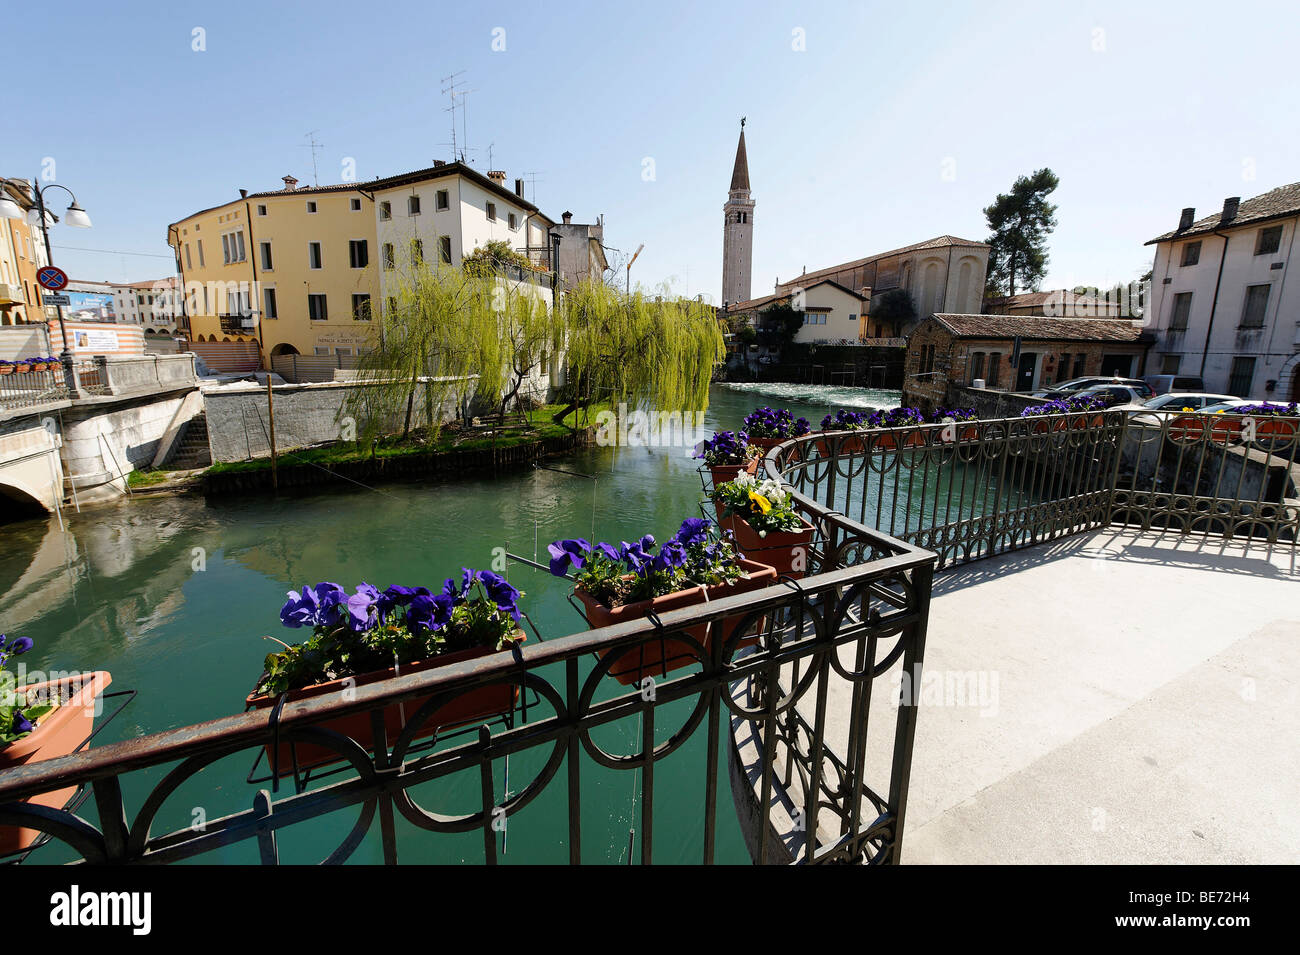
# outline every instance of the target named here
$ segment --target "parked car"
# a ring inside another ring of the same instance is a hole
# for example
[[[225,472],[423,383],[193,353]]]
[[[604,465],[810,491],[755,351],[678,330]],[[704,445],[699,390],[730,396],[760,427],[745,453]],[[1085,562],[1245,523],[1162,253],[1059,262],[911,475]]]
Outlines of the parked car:
[[[1166,415],[1146,414],[1141,413],[1154,411],[1177,412],[1186,409],[1198,411],[1207,406],[1234,400],[1231,396],[1199,392],[1193,393],[1173,392],[1158,395],[1140,404],[1126,404],[1115,406],[1117,409],[1134,412],[1132,420],[1141,424],[1158,426]]]
[[[1075,397],[1093,395],[1100,397],[1105,403],[1105,407],[1109,408],[1121,405],[1134,404],[1139,405],[1154,396],[1151,387],[1140,381],[1126,380],[1121,383],[1111,382],[1086,388],[1074,393]]]
[[[1263,404],[1261,402],[1247,399],[1235,398],[1230,398],[1215,404],[1207,405],[1199,410],[1203,413],[1232,413],[1234,409],[1242,406]]]
[[[1138,379],[1122,378],[1115,376],[1091,376],[1064,381],[1034,393],[1034,397],[1049,399],[1063,398],[1097,386],[1106,385],[1120,385],[1133,387],[1139,394],[1144,387],[1148,396],[1154,395],[1154,391],[1144,382]]]
[[[1198,376],[1189,376],[1167,375],[1162,374],[1144,376],[1143,380],[1150,385],[1157,395],[1162,395],[1175,392],[1180,393],[1201,393],[1204,389],[1203,380]]]

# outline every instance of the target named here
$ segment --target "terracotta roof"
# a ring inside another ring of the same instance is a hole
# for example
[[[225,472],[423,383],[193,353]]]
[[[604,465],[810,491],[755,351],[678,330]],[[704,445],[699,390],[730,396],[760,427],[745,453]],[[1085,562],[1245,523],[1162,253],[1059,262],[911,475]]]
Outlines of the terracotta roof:
[[[907,246],[803,274],[780,284],[782,288],[798,285],[804,285],[811,278],[821,277],[856,268],[893,256],[926,249],[956,246],[984,248],[989,247],[987,243],[964,239],[948,235],[943,235]]]
[[[1101,319],[1050,318],[1031,316],[938,313],[932,317],[959,338],[988,338],[1012,340],[1018,336],[1024,339],[1039,341],[1098,341],[1122,343],[1138,343],[1143,334],[1143,328],[1131,320]]]
[[[1233,228],[1278,218],[1300,215],[1300,183],[1293,183],[1241,202],[1236,216],[1225,224],[1222,220],[1222,211],[1210,216],[1196,221],[1185,230],[1174,230],[1148,241],[1146,245],[1208,233],[1220,228]]]
[[[784,300],[791,297],[790,291],[771,294],[731,305],[728,311],[750,311],[777,300]],[[839,283],[829,279],[822,279],[807,285],[801,284],[797,286],[806,290],[823,285],[831,285],[847,294],[864,302],[868,300],[859,293],[846,287]]]
[[[747,154],[743,126],[742,126],[738,144],[730,187],[730,191],[750,191],[750,186],[747,163]]]

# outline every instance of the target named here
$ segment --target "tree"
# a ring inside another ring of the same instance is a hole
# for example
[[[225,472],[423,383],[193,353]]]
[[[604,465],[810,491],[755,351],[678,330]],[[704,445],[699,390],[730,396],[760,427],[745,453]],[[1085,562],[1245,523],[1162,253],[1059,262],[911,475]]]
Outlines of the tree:
[[[887,324],[893,331],[895,337],[901,335],[904,329],[917,318],[917,312],[912,297],[906,289],[896,288],[883,293],[871,306],[867,317],[870,321]]]
[[[1046,272],[1048,257],[1046,246],[1047,238],[1056,226],[1056,206],[1046,200],[1059,184],[1059,178],[1047,167],[1016,180],[1009,194],[999,194],[993,203],[983,210],[992,233],[987,240],[991,247],[986,285],[986,296],[1001,294],[1015,295],[1018,288],[1037,289]]]
[[[758,325],[765,344],[770,348],[781,349],[793,342],[804,322],[804,313],[795,309],[788,300],[770,305],[758,314]]]
[[[527,256],[515,250],[505,239],[490,240],[464,257],[462,265],[466,272],[475,275],[484,276],[501,272],[501,266],[511,265],[524,270],[531,270],[532,266]]]

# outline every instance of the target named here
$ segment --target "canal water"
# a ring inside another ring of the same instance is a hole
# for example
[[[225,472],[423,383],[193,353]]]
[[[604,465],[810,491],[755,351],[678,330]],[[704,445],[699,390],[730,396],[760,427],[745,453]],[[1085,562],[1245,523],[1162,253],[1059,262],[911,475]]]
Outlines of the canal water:
[[[316,492],[213,498],[145,498],[65,516],[65,531],[53,519],[6,525],[0,561],[0,633],[33,638],[36,648],[20,659],[30,671],[108,669],[116,688],[135,688],[139,695],[96,741],[97,746],[239,712],[273,645],[264,634],[291,641],[305,634],[281,627],[277,614],[287,591],[320,581],[437,587],[463,567],[490,568],[495,547],[545,560],[547,542],[577,535],[616,542],[650,533],[663,540],[688,516],[698,516],[702,487],[689,449],[677,448],[593,448],[547,461],[548,468],[460,480],[337,486]],[[654,856],[658,862],[698,862],[703,830],[705,739],[698,728],[692,741],[656,766]],[[638,782],[631,773],[606,770],[583,756],[581,793],[584,862],[621,863],[640,855]],[[787,407],[814,422],[837,407],[887,407],[898,403],[899,393],[834,387],[717,385],[703,419],[704,431],[739,428],[742,417],[759,404]],[[247,752],[210,765],[169,797],[152,829],[157,834],[246,809],[263,783],[247,783],[254,755]],[[508,819],[500,862],[567,862],[567,790],[561,773],[533,803]],[[526,594],[522,603],[545,639],[580,631],[586,626],[565,599],[571,586],[547,574],[513,563],[508,576]],[[482,861],[482,834],[427,835],[397,817],[400,862]],[[281,832],[278,840],[284,862],[316,862],[341,841],[358,814],[353,808]],[[413,789],[415,801],[432,812],[455,814],[479,809],[479,777],[474,773]],[[723,746],[719,770],[717,860],[748,862],[732,806]],[[496,795],[523,790],[543,760],[523,753],[494,767]],[[633,722],[603,726],[593,738],[609,752],[633,752],[639,730]],[[164,772],[133,773],[123,780],[130,818]],[[203,857],[202,862],[256,862],[256,846],[249,842]],[[382,862],[377,822],[351,861]],[[29,861],[54,863],[68,858],[60,845],[49,845]],[[80,811],[94,821],[93,800]],[[562,671],[547,676],[563,687]],[[608,680],[610,697],[622,689]]]

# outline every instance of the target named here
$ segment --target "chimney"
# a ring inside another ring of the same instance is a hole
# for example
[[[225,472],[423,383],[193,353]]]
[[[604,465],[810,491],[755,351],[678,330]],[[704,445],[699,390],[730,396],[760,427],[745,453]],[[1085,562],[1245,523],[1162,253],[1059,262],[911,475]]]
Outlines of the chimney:
[[[1178,228],[1180,232],[1190,228],[1195,218],[1195,207],[1187,207],[1182,210]]]
[[[499,170],[490,170],[487,174],[489,179],[490,179],[499,186],[504,187],[504,183],[506,179],[506,175],[505,171]]]
[[[524,198],[524,180],[521,178],[516,178],[514,182],[514,190],[517,197]]]
[[[1221,216],[1221,224],[1229,222],[1236,218],[1238,211],[1240,201],[1240,197],[1231,197],[1225,199],[1223,209]]]
[[[248,194],[248,190],[244,188],[240,188],[239,190],[241,198],[247,198]]]
[[[290,175],[281,178],[285,185],[284,192],[295,191],[298,181],[297,179]]]
[[[571,224],[573,214],[569,211],[565,211],[562,215],[562,221],[566,226]]]
[[[446,164],[444,160],[434,159],[433,164],[434,168],[440,167]]]

